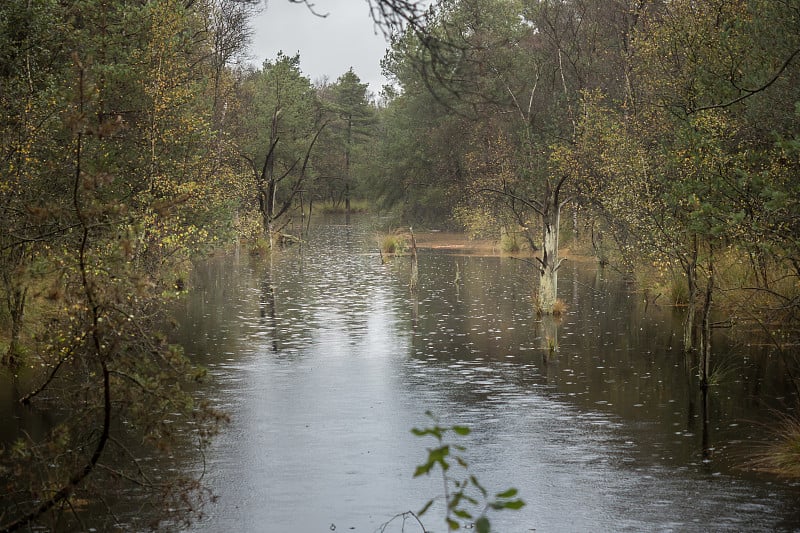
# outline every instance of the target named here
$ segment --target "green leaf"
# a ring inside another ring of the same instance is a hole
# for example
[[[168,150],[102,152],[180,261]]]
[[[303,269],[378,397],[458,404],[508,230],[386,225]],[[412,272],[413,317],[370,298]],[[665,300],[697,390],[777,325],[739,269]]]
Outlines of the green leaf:
[[[525,506],[524,500],[519,499],[514,500],[496,500],[489,503],[489,507],[496,510],[501,510],[506,509],[517,510]]]
[[[458,530],[460,526],[459,526],[458,522],[450,518],[446,518],[446,523],[448,524],[449,530],[453,531]]]
[[[465,436],[470,434],[470,428],[465,426],[460,426],[454,425],[453,427],[452,425],[452,430],[459,435]]]
[[[430,499],[432,500],[429,500],[417,514],[419,515],[417,516],[421,516],[425,513],[426,513],[433,503],[434,499]]]
[[[477,533],[490,533],[491,529],[490,522],[486,516],[482,516],[475,522],[475,526]]]
[[[455,509],[454,511],[453,509],[453,514],[463,519],[470,520],[473,518],[471,514],[467,511],[462,509]]]
[[[507,509],[516,510],[520,509],[525,506],[525,504],[523,500],[519,499],[518,500],[514,500],[506,502],[503,503],[503,508]]]
[[[464,495],[464,499],[468,502],[474,505],[478,505],[478,501],[470,496]]]
[[[448,444],[439,448],[429,450],[429,464],[439,463],[441,467],[445,471],[449,469],[449,463],[444,459],[450,454],[450,450]]]
[[[433,435],[436,439],[441,440],[442,436],[442,428],[436,426],[434,427],[421,429],[417,428],[414,428],[410,431],[416,436],[421,437],[429,435]]]
[[[506,499],[507,498],[511,498],[517,495],[518,491],[518,490],[514,488],[511,488],[503,492],[496,494],[496,498]]]
[[[473,486],[477,487],[482,494],[485,499],[487,495],[487,492],[485,488],[479,483],[477,479],[474,475],[470,475],[470,481],[472,482]]]
[[[422,475],[427,474],[429,473],[432,467],[433,463],[426,463],[428,464],[418,465],[416,468],[413,477],[418,477]]]

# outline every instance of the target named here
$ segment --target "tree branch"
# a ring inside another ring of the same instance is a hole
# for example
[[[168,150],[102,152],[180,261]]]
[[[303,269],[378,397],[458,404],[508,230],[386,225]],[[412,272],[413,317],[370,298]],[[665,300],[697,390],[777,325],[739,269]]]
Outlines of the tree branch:
[[[71,356],[78,344],[72,344],[66,354],[61,357],[46,380],[36,389],[23,396],[19,401],[21,404],[26,405],[30,404],[32,398],[44,391],[56,376],[60,368]],[[79,340],[83,341],[83,337]]]
[[[0,532],[5,533],[16,531],[30,524],[40,516],[51,509],[60,502],[68,498],[74,489],[93,471],[99,460],[109,439],[111,420],[111,407],[110,374],[105,361],[101,361],[101,366],[103,379],[104,411],[102,432],[92,455],[84,467],[73,475],[66,484],[49,498],[40,504],[36,509],[6,525],[0,526]]]
[[[703,106],[693,109],[687,111],[687,114],[692,114],[706,110],[721,109],[729,107],[747,99],[767,89],[777,81],[795,58],[800,54],[800,49],[797,49],[786,59],[772,78],[768,80],[765,84],[755,89],[738,88],[746,93],[734,99],[724,103]]]
[[[280,210],[273,216],[273,221],[281,216],[288,210],[301,187],[305,178],[306,173],[311,152],[318,138],[327,125],[327,122],[324,122],[315,134],[307,149],[301,169],[300,176],[293,187],[288,199],[283,204]],[[292,166],[293,169],[297,162],[296,162]]]
[[[491,188],[485,187],[477,190],[478,193],[488,192],[501,195],[515,200],[520,202],[524,205],[530,208],[534,211],[541,216],[543,215],[543,207],[535,205],[533,200],[527,200],[514,194],[509,192]]]

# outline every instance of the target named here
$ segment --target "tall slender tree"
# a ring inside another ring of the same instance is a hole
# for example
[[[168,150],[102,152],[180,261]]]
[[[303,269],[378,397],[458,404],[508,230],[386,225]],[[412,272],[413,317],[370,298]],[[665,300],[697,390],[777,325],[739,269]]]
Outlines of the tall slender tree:
[[[331,128],[339,139],[343,150],[343,164],[342,171],[343,191],[346,213],[351,214],[351,197],[353,186],[353,175],[354,159],[361,155],[363,160],[364,153],[359,150],[370,137],[370,128],[375,122],[375,113],[369,101],[367,92],[368,84],[362,83],[360,79],[351,69],[340,77],[332,87],[332,98],[331,107],[338,120]]]

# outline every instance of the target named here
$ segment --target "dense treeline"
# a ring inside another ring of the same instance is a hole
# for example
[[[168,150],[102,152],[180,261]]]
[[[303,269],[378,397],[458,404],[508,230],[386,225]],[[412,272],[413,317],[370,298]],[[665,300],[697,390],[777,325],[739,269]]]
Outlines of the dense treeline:
[[[383,112],[383,172],[386,197],[401,200],[408,218],[427,220],[446,207],[469,231],[497,236],[511,249],[525,246],[535,253],[536,305],[541,315],[557,314],[563,308],[557,293],[561,235],[575,248],[588,248],[602,264],[618,269],[634,283],[647,300],[685,308],[683,346],[697,367],[701,389],[706,393],[714,370],[712,344],[715,329],[726,328],[743,343],[769,346],[798,391],[800,326],[800,159],[800,9],[792,2],[761,0],[446,0],[439,2],[424,36],[413,31],[397,36],[383,66],[396,83],[395,94]],[[784,438],[758,465],[766,469],[797,475],[800,423],[783,423]]]
[[[520,240],[537,253],[539,310],[551,314],[556,304],[560,233],[587,238],[602,264],[610,264],[643,283],[650,297],[686,305],[685,349],[700,351],[704,384],[708,378],[713,327],[734,325],[754,342],[767,342],[786,359],[789,373],[798,371],[792,350],[800,338],[797,327],[800,308],[798,129],[800,57],[800,9],[790,2],[750,0],[718,1],[453,0],[441,2],[426,39],[410,32],[397,38],[384,65],[401,89],[386,109],[384,155],[394,197],[401,197],[400,183],[411,214],[419,216],[445,203],[468,228]]]
[[[179,286],[192,250],[203,247],[224,232],[223,214],[232,207],[223,192],[234,174],[208,153],[221,151],[224,141],[213,129],[214,113],[229,82],[213,64],[229,51],[214,39],[214,10],[222,6],[209,3],[205,12],[171,1],[148,3],[94,1],[6,1],[0,8],[0,47],[3,51],[0,99],[2,107],[0,206],[3,230],[0,240],[0,266],[9,328],[3,361],[20,377],[14,391],[20,403],[32,407],[34,416],[50,416],[59,422],[50,427],[20,427],[21,439],[3,449],[3,495],[0,528],[13,531],[35,523],[72,528],[61,517],[67,511],[97,500],[96,484],[128,480],[136,486],[148,486],[173,502],[193,488],[193,479],[161,479],[135,447],[169,447],[175,437],[172,423],[177,417],[195,421],[197,442],[205,441],[223,417],[208,406],[195,405],[183,386],[202,376],[158,333],[163,296]],[[235,9],[224,23],[234,23]],[[185,504],[194,505],[197,492]],[[111,508],[119,502],[108,496]]]
[[[328,200],[349,206],[351,191],[360,178],[366,134],[375,123],[366,87],[352,71],[317,88],[300,71],[299,58],[281,55],[255,69],[246,63],[251,18],[259,3],[234,0],[79,0],[11,0],[0,5],[0,284],[0,356],[14,386],[8,393],[21,426],[7,429],[21,438],[0,445],[0,530],[9,531],[38,525],[56,529],[82,529],[82,508],[108,508],[108,522],[126,505],[126,490],[141,492],[141,501],[172,510],[169,521],[191,516],[208,497],[197,478],[164,477],[155,458],[176,446],[194,446],[200,451],[226,417],[208,405],[197,402],[189,391],[204,376],[166,338],[164,304],[184,289],[192,260],[241,236],[265,249],[289,221],[309,214],[312,202]],[[386,12],[374,15],[386,28],[415,16],[415,10],[393,11],[391,2],[379,2]]]
[[[442,0],[429,12],[402,0],[367,0],[375,18],[392,38],[384,67],[394,83],[378,107],[355,72],[315,85],[302,73],[301,58],[282,54],[253,69],[245,60],[255,2],[235,0],[9,0],[0,5],[0,293],[0,356],[14,377],[13,401],[53,417],[44,429],[18,427],[23,438],[2,448],[0,530],[14,530],[36,523],[57,529],[80,519],[79,507],[102,500],[95,487],[111,483],[137,487],[185,516],[208,497],[196,479],[162,479],[147,454],[189,443],[202,447],[225,417],[186,392],[202,376],[163,335],[163,303],[183,290],[193,258],[241,237],[262,251],[301,235],[315,205],[325,202],[350,210],[353,198],[366,198],[408,224],[452,224],[526,244],[537,256],[540,312],[551,313],[556,308],[560,234],[589,242],[600,260],[641,281],[653,297],[686,305],[685,347],[702,353],[703,380],[708,379],[713,326],[734,325],[772,345],[794,373],[800,304],[799,105],[800,10],[791,3],[768,0]],[[109,496],[101,503],[113,511],[119,502]]]

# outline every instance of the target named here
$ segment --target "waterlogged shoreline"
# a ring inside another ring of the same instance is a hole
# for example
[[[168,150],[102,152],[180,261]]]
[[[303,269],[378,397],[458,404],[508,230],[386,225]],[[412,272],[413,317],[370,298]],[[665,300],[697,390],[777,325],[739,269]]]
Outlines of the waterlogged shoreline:
[[[575,261],[564,267],[561,296],[569,302],[569,311],[557,326],[558,350],[550,356],[543,348],[544,333],[520,284],[528,280],[530,265],[487,252],[491,250],[454,235],[420,234],[420,288],[415,295],[408,290],[408,266],[404,260],[383,263],[369,252],[371,237],[357,224],[350,228],[320,226],[301,253],[288,250],[274,257],[271,267],[258,260],[218,261],[200,276],[199,290],[186,301],[187,350],[200,356],[218,385],[207,393],[233,416],[230,430],[221,435],[207,459],[207,480],[220,498],[192,531],[257,530],[266,522],[281,530],[325,531],[332,524],[341,530],[374,531],[398,512],[416,510],[442,490],[440,479],[411,477],[431,444],[409,434],[412,427],[425,427],[428,409],[447,423],[469,424],[473,431],[465,443],[470,466],[486,487],[503,489],[514,485],[527,504],[522,510],[491,515],[498,531],[562,531],[593,530],[770,531],[800,527],[794,503],[800,496],[800,486],[768,476],[753,475],[739,468],[759,433],[743,422],[765,415],[750,399],[767,404],[792,396],[768,362],[752,356],[731,380],[712,390],[705,408],[679,349],[679,324],[671,308],[648,309],[612,276],[598,275],[592,263]],[[431,529],[441,528],[442,508],[433,508],[424,523]],[[454,284],[456,267],[463,282]]]

